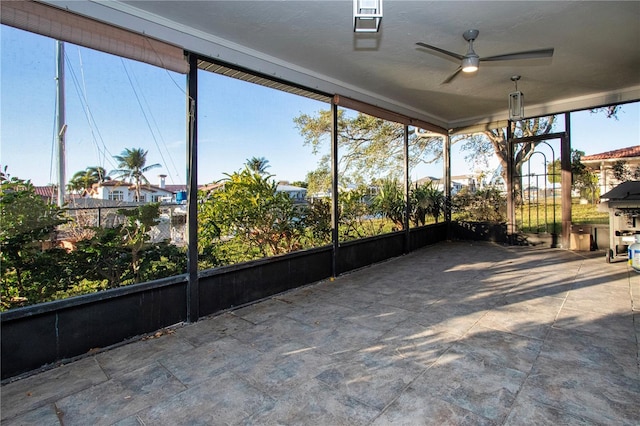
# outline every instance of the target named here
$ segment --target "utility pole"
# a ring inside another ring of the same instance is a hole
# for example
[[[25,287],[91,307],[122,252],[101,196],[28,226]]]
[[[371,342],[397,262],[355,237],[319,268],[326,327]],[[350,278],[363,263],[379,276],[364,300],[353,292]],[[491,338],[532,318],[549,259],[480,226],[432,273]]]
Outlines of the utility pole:
[[[64,42],[58,40],[57,45],[57,73],[56,77],[57,83],[57,108],[58,152],[58,185],[57,203],[60,207],[64,204],[65,196],[66,168],[65,164],[66,160],[65,135],[67,127],[65,121],[65,93]]]

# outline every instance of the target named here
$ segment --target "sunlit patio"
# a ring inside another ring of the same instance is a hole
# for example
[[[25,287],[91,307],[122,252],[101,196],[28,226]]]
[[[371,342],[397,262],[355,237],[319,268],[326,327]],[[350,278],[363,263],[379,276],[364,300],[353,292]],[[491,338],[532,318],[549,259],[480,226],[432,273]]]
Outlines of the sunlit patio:
[[[508,247],[490,243],[444,242],[338,277],[298,289],[188,325],[174,327],[112,349],[98,349],[76,361],[2,386],[2,424],[122,424],[331,424],[637,424],[640,420],[639,327],[637,314],[640,277],[623,262],[607,264],[601,252],[574,252],[549,248]]]

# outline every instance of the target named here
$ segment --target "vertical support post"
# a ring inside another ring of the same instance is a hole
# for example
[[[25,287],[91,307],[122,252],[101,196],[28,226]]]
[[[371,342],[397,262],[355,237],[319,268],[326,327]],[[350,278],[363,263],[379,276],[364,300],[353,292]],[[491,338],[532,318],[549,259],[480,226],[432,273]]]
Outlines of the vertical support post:
[[[506,135],[507,151],[508,158],[507,159],[506,181],[507,201],[507,238],[511,241],[516,232],[515,219],[515,202],[514,185],[513,181],[514,177],[514,149],[513,145],[512,122],[510,119],[507,123]]]
[[[408,253],[410,250],[410,228],[409,224],[410,206],[409,172],[409,129],[408,125],[404,125],[404,189],[405,211],[403,219],[403,224],[405,240],[404,247],[404,253]]]
[[[339,204],[338,195],[338,106],[335,100],[331,104],[332,119],[331,136],[331,152],[332,196],[332,242],[333,246],[332,255],[332,274],[334,277],[338,275],[339,271],[338,270],[337,259],[339,248],[339,236],[338,232],[339,220],[339,212],[338,208]]]
[[[451,136],[448,134],[443,137],[443,168],[445,201],[444,220],[449,223],[448,229],[450,229],[451,215],[451,200],[452,196],[451,173]],[[447,239],[451,239],[451,235],[448,235]]]
[[[188,54],[188,60],[190,68],[187,78],[187,139],[188,143],[187,152],[187,237],[188,244],[187,265],[188,282],[187,287],[187,322],[196,322],[199,318],[199,292],[197,234],[197,183],[197,107],[198,85],[197,73],[198,71],[196,55]]]
[[[562,224],[562,248],[566,249],[570,249],[570,236],[572,209],[571,202],[571,187],[572,181],[571,162],[570,117],[570,113],[565,113],[565,134],[561,139],[561,199],[562,212],[561,216]]]

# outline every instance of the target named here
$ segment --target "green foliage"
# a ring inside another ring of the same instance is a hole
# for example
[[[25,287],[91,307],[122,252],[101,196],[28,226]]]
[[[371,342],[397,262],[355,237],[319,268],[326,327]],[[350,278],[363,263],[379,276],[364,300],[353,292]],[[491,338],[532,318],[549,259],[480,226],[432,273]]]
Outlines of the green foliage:
[[[108,280],[96,281],[91,281],[86,279],[82,279],[81,281],[76,284],[74,284],[63,290],[56,292],[53,299],[60,299],[92,293],[103,290],[106,290],[108,287]]]
[[[338,148],[340,155],[338,161],[338,173],[341,184],[348,184],[364,185],[383,175],[391,179],[402,177],[404,157],[404,125],[381,119],[362,113],[350,117],[343,109],[338,109]],[[321,110],[314,115],[302,114],[294,119],[294,123],[307,144],[311,146],[314,154],[323,153],[317,170],[326,172],[325,176],[330,177],[331,163],[329,144],[332,128],[332,113],[328,110]],[[430,162],[442,157],[442,137],[423,137],[413,132],[409,137],[409,153],[410,169],[423,162],[427,158],[431,158]],[[328,188],[331,180],[316,179]],[[311,194],[312,180],[308,179]]]
[[[380,234],[383,232],[384,222],[379,220],[374,220],[375,211],[371,206],[368,187],[362,185],[355,189],[340,191],[338,196],[339,214],[339,241],[346,241]]]
[[[410,192],[410,218],[414,226],[420,226],[425,225],[427,216],[432,216],[437,224],[439,217],[444,214],[445,204],[445,197],[443,192],[437,189],[434,183],[430,181],[425,184],[413,187]]]
[[[66,209],[51,204],[35,193],[35,187],[29,182],[0,173],[0,207],[2,215],[2,226],[0,230],[1,310],[72,296],[183,273],[186,269],[186,259],[184,250],[164,242],[151,243],[148,233],[159,217],[159,204],[149,204],[118,212],[126,218],[125,223],[113,228],[92,228],[85,238],[77,241],[75,247],[62,248],[57,240],[57,228],[71,220],[65,216]]]
[[[306,179],[308,183],[307,188],[309,194],[327,194],[331,192],[332,184],[332,178],[330,169],[322,166],[315,170],[307,173]]]
[[[303,248],[305,233],[304,222],[299,218],[304,215],[298,209],[286,193],[278,192],[276,183],[269,175],[265,175],[246,169],[229,175],[222,181],[223,185],[207,194],[201,194],[202,201],[199,205],[199,251],[209,265],[227,264],[285,253]]]
[[[496,188],[487,188],[472,192],[464,190],[454,196],[452,202],[452,210],[454,219],[458,220],[486,222],[502,223],[506,221],[506,197],[501,191]]]
[[[92,167],[88,167],[84,170],[79,171],[74,174],[66,188],[70,191],[80,192],[91,189],[94,184],[102,182],[108,179],[105,168],[94,166]]]
[[[404,226],[404,219],[406,215],[406,204],[403,190],[397,179],[383,179],[380,190],[373,200],[373,211],[378,215],[388,218],[393,222],[397,229],[402,229]]]
[[[253,157],[246,160],[245,166],[252,172],[260,174],[266,174],[266,169],[270,167],[269,162],[265,157],[256,158],[258,157]]]
[[[90,239],[79,241],[73,254],[78,257],[78,262],[84,265],[84,276],[93,280],[107,280],[107,288],[114,288],[119,286],[151,280],[183,273],[186,269],[186,259],[184,250],[179,248],[164,241],[155,243],[150,241],[149,232],[153,226],[157,223],[159,215],[159,203],[150,203],[131,209],[121,209],[117,212],[126,218],[126,222],[112,228],[94,228],[95,236]]]
[[[20,303],[35,297],[48,297],[59,289],[60,285],[55,274],[48,273],[52,268],[59,273],[65,270],[59,262],[65,251],[55,248],[47,249],[55,238],[55,231],[57,226],[67,222],[64,216],[64,209],[49,203],[37,194],[31,182],[8,176],[5,171],[0,173],[0,212],[2,219],[0,230],[0,269],[2,277],[2,308],[10,307],[15,302]]]
[[[136,148],[130,149],[126,148],[120,155],[113,157],[118,163],[118,169],[109,172],[117,177],[121,177],[135,185],[136,200],[141,200],[141,195],[140,188],[142,184],[150,184],[144,173],[154,168],[161,167],[161,165],[159,164],[146,165],[148,151],[146,151],[141,148]]]
[[[312,246],[317,246],[331,243],[332,228],[331,215],[331,199],[319,199],[311,200],[308,206],[302,210],[302,221],[309,237],[309,241],[307,245]]]
[[[640,180],[640,166],[636,166],[635,169],[631,168],[626,162],[625,160],[617,160],[612,167],[612,169],[614,178],[621,182],[633,180]]]

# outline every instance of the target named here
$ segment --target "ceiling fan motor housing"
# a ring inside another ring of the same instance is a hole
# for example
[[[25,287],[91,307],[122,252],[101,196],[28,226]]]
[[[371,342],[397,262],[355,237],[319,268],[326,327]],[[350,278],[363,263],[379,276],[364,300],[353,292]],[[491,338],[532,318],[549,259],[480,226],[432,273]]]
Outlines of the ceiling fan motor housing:
[[[477,38],[479,34],[479,30],[475,29],[469,29],[471,30],[466,30],[463,34],[464,39],[467,41],[473,41]]]

